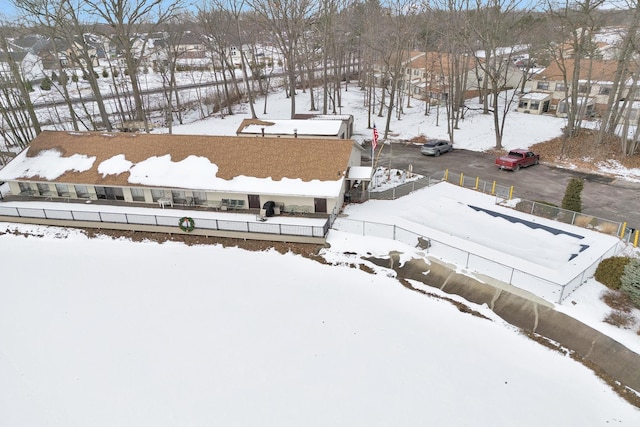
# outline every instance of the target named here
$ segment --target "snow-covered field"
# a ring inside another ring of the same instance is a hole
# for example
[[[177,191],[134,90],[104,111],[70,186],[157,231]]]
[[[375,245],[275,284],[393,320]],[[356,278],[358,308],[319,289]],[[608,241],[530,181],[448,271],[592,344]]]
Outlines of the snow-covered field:
[[[585,367],[526,338],[483,307],[474,307],[491,321],[463,314],[446,302],[406,290],[383,268],[372,274],[346,266],[356,259],[347,253],[385,255],[395,249],[409,256],[420,256],[415,249],[394,241],[331,231],[325,257],[337,265],[323,265],[295,255],[271,251],[258,253],[218,246],[187,246],[176,243],[134,242],[104,238],[90,239],[73,230],[1,223],[0,254],[4,267],[0,276],[0,425],[35,426],[296,425],[394,425],[561,426],[640,425],[640,410],[626,403]],[[592,280],[575,292],[561,309],[640,353],[639,339],[634,330],[620,330],[602,322],[609,309],[598,299],[605,287]],[[426,188],[402,200],[366,203],[346,210],[348,218],[425,227],[409,209],[432,196]],[[505,144],[531,144],[547,138],[542,129],[563,127],[562,119],[524,115],[532,131],[508,130]],[[430,137],[445,136],[446,126],[436,127],[417,110],[394,126],[395,137],[409,139],[418,131]],[[233,134],[246,113],[179,126],[173,132]],[[481,142],[491,145],[484,116],[468,117],[473,126],[463,126],[455,142],[468,149]],[[370,138],[360,92],[355,87],[346,92],[342,112],[356,116],[357,139]],[[269,118],[287,118],[289,104],[282,94],[269,97]],[[479,212],[455,209],[454,193],[450,191],[446,210],[464,222],[467,214],[479,218]],[[477,239],[501,226],[495,222],[485,229],[476,229]],[[13,235],[14,231],[42,235],[36,238]],[[554,237],[544,241],[558,250],[557,241]]]
[[[370,275],[358,269],[323,265],[298,256],[273,252],[256,253],[217,246],[186,246],[174,243],[132,243],[125,240],[89,239],[72,230],[23,226],[17,229],[44,235],[39,238],[3,234],[0,238],[0,251],[4,266],[0,297],[0,426],[114,426],[225,425],[243,426],[414,425],[542,426],[639,425],[640,411],[622,400],[585,367],[526,338],[483,307],[473,307],[493,320],[485,320],[461,313],[451,304],[408,291],[387,274]],[[354,238],[354,245],[367,246],[376,242]],[[3,230],[17,227],[3,224]]]

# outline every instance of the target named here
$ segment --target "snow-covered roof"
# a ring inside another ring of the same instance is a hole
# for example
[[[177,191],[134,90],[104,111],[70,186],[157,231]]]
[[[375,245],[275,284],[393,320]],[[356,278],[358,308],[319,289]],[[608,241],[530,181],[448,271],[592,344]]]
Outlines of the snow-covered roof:
[[[237,131],[238,135],[243,134],[261,135],[264,130],[264,135],[293,135],[297,133],[299,135],[325,136],[335,136],[339,134],[343,124],[343,120],[298,120],[294,119],[286,120],[261,120],[247,119],[242,122]]]
[[[549,93],[535,92],[531,92],[521,97],[522,100],[537,100],[541,101],[543,100],[550,99],[553,95]]]
[[[349,170],[348,175],[348,179],[355,180],[370,180],[372,173],[372,167],[368,166],[352,166]]]
[[[302,195],[314,197],[336,197],[340,192],[354,144],[351,140],[235,137],[153,134],[56,132],[44,131],[28,147],[0,171],[0,180],[7,181],[13,180],[108,186],[145,186],[261,194]]]
[[[577,105],[581,106],[582,105],[586,102],[587,105],[593,105],[594,103],[594,99],[590,97],[577,97],[576,101]],[[564,103],[567,102],[567,98],[560,100],[560,103]]]

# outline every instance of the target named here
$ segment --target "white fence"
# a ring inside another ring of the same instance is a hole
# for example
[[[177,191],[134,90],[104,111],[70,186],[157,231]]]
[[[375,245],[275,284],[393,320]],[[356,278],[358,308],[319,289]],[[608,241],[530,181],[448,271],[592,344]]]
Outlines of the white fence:
[[[457,248],[448,244],[419,234],[395,225],[343,218],[337,218],[332,227],[336,230],[366,236],[372,236],[396,240],[414,247],[419,247],[427,253],[443,260],[477,273],[484,274],[500,281],[528,291],[549,301],[561,303],[585,281],[593,276],[598,265],[603,259],[614,255],[619,251],[619,242],[606,251],[601,257],[570,280],[564,283],[555,282],[495,261],[474,253]]]
[[[0,206],[0,216],[31,218],[72,221],[83,221],[110,224],[125,224],[172,227],[178,227],[181,216],[161,215],[149,215],[117,212],[84,211],[72,210]],[[325,237],[331,224],[328,218],[323,226],[284,224],[272,222],[255,222],[206,218],[191,215],[198,229],[252,233],[313,237]]]

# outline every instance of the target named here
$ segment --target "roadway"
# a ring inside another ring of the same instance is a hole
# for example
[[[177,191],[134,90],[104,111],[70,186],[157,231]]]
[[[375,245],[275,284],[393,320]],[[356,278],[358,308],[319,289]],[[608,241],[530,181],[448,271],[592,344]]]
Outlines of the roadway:
[[[405,170],[411,165],[415,173],[427,176],[433,175],[446,169],[455,174],[463,173],[466,177],[478,177],[483,180],[514,187],[513,197],[518,198],[551,203],[561,206],[567,185],[571,178],[578,177],[584,179],[584,188],[581,196],[583,213],[600,218],[623,222],[627,222],[628,226],[636,229],[640,229],[640,184],[604,176],[559,168],[542,160],[541,164],[523,169],[517,172],[503,171],[494,166],[495,155],[464,150],[455,150],[437,157],[420,155],[420,145],[394,143],[390,145],[385,145],[377,165]],[[362,158],[362,165],[372,165],[368,145]]]

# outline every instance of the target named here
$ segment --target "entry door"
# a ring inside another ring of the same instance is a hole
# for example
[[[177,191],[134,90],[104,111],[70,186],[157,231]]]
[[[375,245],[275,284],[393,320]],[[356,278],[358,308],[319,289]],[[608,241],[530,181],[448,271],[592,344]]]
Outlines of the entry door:
[[[314,206],[315,210],[313,210],[317,213],[327,213],[327,204],[326,199],[322,198],[315,198],[314,201]]]
[[[259,195],[255,195],[249,194],[248,197],[248,208],[251,209],[259,209],[261,208],[260,201],[260,197]]]

